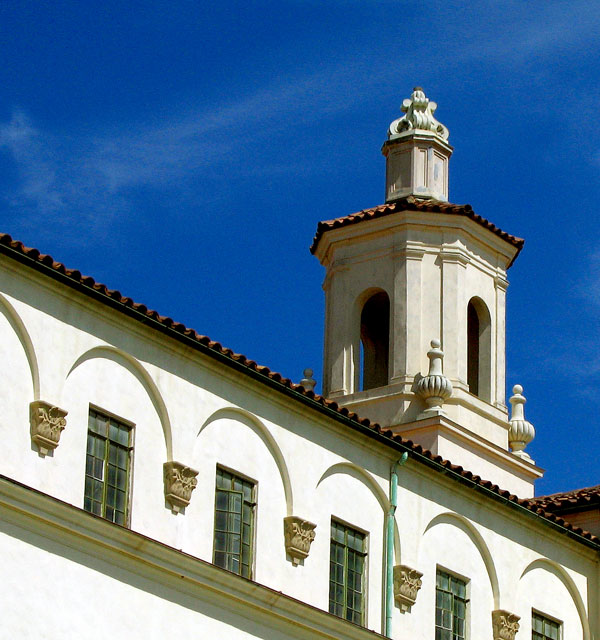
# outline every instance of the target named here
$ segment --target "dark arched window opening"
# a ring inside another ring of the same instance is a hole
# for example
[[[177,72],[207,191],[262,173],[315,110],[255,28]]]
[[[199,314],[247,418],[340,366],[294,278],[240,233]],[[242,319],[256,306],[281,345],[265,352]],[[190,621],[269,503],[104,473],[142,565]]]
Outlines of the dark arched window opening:
[[[362,350],[362,390],[384,386],[388,384],[390,307],[389,296],[384,292],[379,292],[369,298],[362,309],[360,335]]]
[[[489,312],[483,301],[478,298],[474,298],[468,303],[467,312],[467,382],[471,393],[487,401],[491,401],[491,321]]]

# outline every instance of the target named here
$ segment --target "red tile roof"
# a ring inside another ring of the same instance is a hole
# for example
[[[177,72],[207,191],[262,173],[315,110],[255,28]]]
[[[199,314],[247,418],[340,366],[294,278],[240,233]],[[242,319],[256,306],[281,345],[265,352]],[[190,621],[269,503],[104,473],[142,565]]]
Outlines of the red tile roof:
[[[591,533],[573,525],[545,508],[544,504],[533,499],[522,499],[493,483],[435,454],[410,440],[406,440],[366,418],[360,416],[335,402],[304,388],[279,374],[227,348],[205,336],[124,296],[117,290],[113,290],[74,269],[69,269],[46,254],[12,239],[10,235],[0,233],[0,253],[14,259],[88,295],[135,319],[195,348],[287,394],[319,411],[325,412],[348,426],[391,446],[409,453],[416,460],[514,508],[522,509],[539,517],[548,524],[554,525],[571,534],[581,542],[591,543],[595,547],[600,547],[600,539]]]
[[[600,508],[600,485],[582,488],[566,492],[562,492],[544,496],[536,497],[533,501],[534,503],[548,512],[557,513],[595,508]]]
[[[324,233],[330,230],[386,216],[400,211],[412,211],[465,216],[474,221],[515,247],[518,251],[511,263],[511,265],[524,244],[524,239],[513,236],[502,230],[489,221],[475,213],[469,204],[460,205],[432,200],[420,200],[410,196],[398,200],[335,219],[319,222],[310,250],[314,254],[321,238]]]

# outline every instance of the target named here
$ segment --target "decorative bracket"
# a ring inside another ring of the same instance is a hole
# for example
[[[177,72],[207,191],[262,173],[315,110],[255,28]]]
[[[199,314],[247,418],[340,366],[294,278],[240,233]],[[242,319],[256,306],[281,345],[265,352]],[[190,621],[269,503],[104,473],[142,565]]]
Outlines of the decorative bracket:
[[[163,464],[163,470],[165,497],[167,501],[171,506],[172,511],[176,514],[189,505],[192,493],[197,485],[197,476],[199,472],[176,461],[170,461]]]
[[[418,592],[422,585],[422,573],[405,565],[397,565],[393,567],[393,576],[394,598],[396,602],[400,607],[403,612],[408,611],[411,606],[415,604]]]
[[[45,456],[52,451],[58,446],[61,434],[66,426],[66,416],[68,412],[42,400],[36,400],[30,403],[30,429],[32,442],[36,445],[39,451],[40,455]]]
[[[297,566],[299,562],[308,556],[311,544],[315,537],[315,531],[316,525],[310,522],[296,516],[284,517],[284,525],[285,547],[287,553],[291,556],[293,565]]]
[[[492,613],[493,640],[515,640],[515,636],[519,629],[520,625],[519,623],[520,617],[505,610],[494,610]]]

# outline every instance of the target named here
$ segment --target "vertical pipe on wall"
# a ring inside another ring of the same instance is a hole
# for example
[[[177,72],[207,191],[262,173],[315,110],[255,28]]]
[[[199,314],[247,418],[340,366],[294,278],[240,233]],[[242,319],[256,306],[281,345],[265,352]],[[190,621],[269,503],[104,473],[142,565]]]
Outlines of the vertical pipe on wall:
[[[386,605],[385,634],[388,638],[392,638],[392,617],[394,605],[393,580],[394,554],[394,533],[395,513],[397,505],[397,494],[398,478],[397,471],[398,467],[404,465],[408,457],[408,453],[404,452],[399,460],[392,465],[390,475],[390,485],[389,510],[387,515],[386,532],[386,591],[385,595]]]

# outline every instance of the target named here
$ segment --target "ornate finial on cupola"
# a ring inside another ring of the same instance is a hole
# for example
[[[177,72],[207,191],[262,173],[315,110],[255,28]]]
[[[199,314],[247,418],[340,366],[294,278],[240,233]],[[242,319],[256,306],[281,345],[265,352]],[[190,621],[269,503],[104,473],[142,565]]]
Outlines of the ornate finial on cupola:
[[[444,355],[441,349],[441,342],[435,339],[430,342],[431,348],[427,355],[430,361],[428,374],[422,378],[417,382],[415,393],[425,401],[427,408],[418,418],[425,418],[437,415],[446,415],[442,408],[443,403],[452,395],[453,388],[449,379],[443,375],[443,359]]]
[[[411,195],[420,198],[434,199],[444,201],[448,201],[448,161],[453,149],[447,142],[449,130],[434,118],[434,113],[438,105],[427,98],[421,87],[415,87],[410,98],[403,101],[401,109],[406,114],[391,123],[388,133],[388,140],[383,144],[382,152],[386,157],[386,202]]]
[[[524,418],[524,405],[527,399],[522,395],[523,387],[517,384],[513,388],[513,395],[509,400],[512,407],[508,440],[513,454],[529,462],[534,462],[529,455],[524,450],[527,445],[532,441],[535,436],[535,430],[532,424]]]
[[[433,132],[445,140],[449,138],[449,133],[448,129],[434,118],[434,114],[437,108],[437,104],[426,97],[422,87],[415,87],[410,99],[404,99],[402,104],[401,109],[406,115],[398,119],[391,123],[388,134],[388,139],[394,139],[402,136],[405,132],[409,132],[416,129]]]

